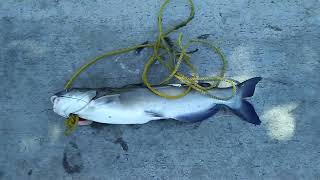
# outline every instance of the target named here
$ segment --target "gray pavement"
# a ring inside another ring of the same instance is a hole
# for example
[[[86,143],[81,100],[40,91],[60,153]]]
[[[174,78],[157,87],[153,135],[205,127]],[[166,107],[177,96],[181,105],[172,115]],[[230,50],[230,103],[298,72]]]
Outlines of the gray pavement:
[[[148,123],[143,125],[107,125],[95,124],[89,127],[80,127],[71,137],[65,137],[63,118],[53,113],[49,99],[52,94],[61,90],[65,82],[77,68],[91,58],[108,51],[153,39],[157,36],[156,16],[162,0],[96,0],[92,1],[78,0],[49,0],[45,1],[27,0],[2,0],[0,4],[0,142],[0,180],[29,179],[183,179],[320,179],[320,121],[319,116],[320,60],[320,0],[293,0],[283,1],[261,0],[227,0],[223,1],[205,0],[195,0],[196,16],[190,25],[182,29],[185,38],[197,37],[202,34],[213,34],[208,38],[219,45],[229,61],[227,76],[242,81],[253,76],[261,76],[265,78],[258,85],[254,96],[251,100],[262,120],[262,126],[255,126],[245,122],[229,112],[221,112],[204,122],[192,124],[181,123],[168,120]],[[140,76],[143,65],[151,51],[143,50],[139,56],[131,53],[114,57],[96,64],[87,71],[76,81],[75,86],[86,87],[121,86],[127,84],[141,82]],[[217,69],[217,56],[203,48],[192,57],[203,75],[213,75]],[[177,0],[168,8],[164,22],[166,28],[180,21],[187,15],[186,1]],[[157,74],[165,75],[159,66],[154,69]],[[159,75],[152,75],[152,79],[159,79]]]

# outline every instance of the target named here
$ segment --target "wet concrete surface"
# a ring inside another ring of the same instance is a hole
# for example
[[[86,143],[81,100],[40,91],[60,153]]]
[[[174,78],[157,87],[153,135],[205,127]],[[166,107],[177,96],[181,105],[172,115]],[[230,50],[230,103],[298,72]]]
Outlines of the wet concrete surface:
[[[64,119],[53,113],[49,96],[61,90],[74,71],[89,59],[108,51],[132,45],[154,40],[157,34],[156,15],[162,1],[120,0],[97,0],[93,1],[75,0],[26,1],[9,0],[0,2],[0,103],[0,180],[29,179],[236,179],[320,179],[320,123],[319,118],[320,60],[320,2],[316,0],[288,1],[253,0],[225,1],[195,0],[196,16],[190,25],[181,29],[186,39],[206,34],[212,34],[206,38],[219,45],[229,61],[227,76],[242,81],[255,76],[260,76],[264,78],[258,85],[254,96],[251,100],[263,122],[259,127],[245,122],[229,112],[221,112],[206,121],[193,124],[176,122],[171,120],[151,122],[143,125],[108,125],[94,124],[90,126],[78,128],[75,133],[68,137],[64,136]],[[96,87],[111,86],[118,87],[128,84],[139,83],[143,65],[151,51],[145,49],[139,54],[131,53],[114,57],[100,62],[81,75],[74,84],[79,87]],[[204,75],[212,75],[217,71],[218,57],[205,48],[199,47],[200,51],[193,54],[193,61]],[[164,19],[165,27],[178,23],[188,14],[186,1],[179,0],[170,4]],[[157,79],[166,73],[155,66],[156,75],[151,75],[150,79]]]

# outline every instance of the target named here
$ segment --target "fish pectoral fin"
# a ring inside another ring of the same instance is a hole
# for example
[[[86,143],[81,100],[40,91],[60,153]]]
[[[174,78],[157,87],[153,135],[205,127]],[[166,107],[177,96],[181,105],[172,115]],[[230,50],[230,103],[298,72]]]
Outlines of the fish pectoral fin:
[[[150,110],[145,110],[144,112],[149,116],[154,119],[169,119],[166,117],[162,114],[161,113]]]

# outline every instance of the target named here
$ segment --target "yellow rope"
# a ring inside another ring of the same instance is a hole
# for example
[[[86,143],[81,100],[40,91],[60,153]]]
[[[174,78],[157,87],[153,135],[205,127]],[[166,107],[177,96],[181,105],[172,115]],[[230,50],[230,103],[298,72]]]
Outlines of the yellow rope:
[[[66,128],[65,135],[67,136],[71,134],[73,132],[77,125],[79,121],[79,116],[72,114],[66,119],[65,124]]]
[[[191,90],[195,90],[214,99],[227,100],[235,96],[236,92],[236,86],[234,80],[224,78],[227,67],[227,61],[221,50],[213,44],[201,39],[195,39],[189,40],[185,46],[182,42],[183,36],[181,32],[174,47],[170,47],[165,40],[169,34],[187,25],[195,16],[195,8],[192,0],[188,0],[190,11],[188,18],[177,25],[171,28],[167,31],[163,31],[163,26],[162,21],[164,8],[167,6],[170,0],[165,0],[161,6],[158,15],[158,28],[159,34],[155,43],[136,45],[126,48],[112,51],[94,58],[79,68],[65,84],[65,89],[69,89],[76,78],[86,69],[98,61],[108,57],[125,53],[141,48],[153,48],[153,53],[145,64],[142,76],[142,80],[146,86],[151,91],[157,95],[169,99],[175,99],[180,98],[188,94]],[[191,62],[191,56],[188,54],[186,49],[192,44],[196,44],[197,43],[208,47],[219,55],[222,65],[218,76],[206,77],[200,77],[196,69]],[[148,75],[151,66],[155,64],[157,61],[165,67],[171,72],[159,85],[168,83],[173,78],[175,78],[188,86],[181,94],[175,95],[166,94],[153,87],[153,86],[148,80]],[[231,96],[227,97],[219,97],[211,94],[209,91],[219,86],[221,81],[231,84],[233,90]],[[66,121],[67,130],[65,134],[69,134],[74,129],[80,119],[75,115],[71,115]],[[185,75],[178,71],[183,63],[189,68],[192,73],[193,74],[190,76]],[[199,85],[199,81],[211,82],[211,87],[203,87]],[[163,57],[166,55],[170,57],[166,61]]]
[[[66,88],[64,89],[69,89],[71,86],[74,80],[85,70],[90,66],[96,63],[96,62],[105,58],[108,57],[125,53],[135,50],[139,48],[146,47],[153,47],[153,45],[151,44],[144,44],[142,45],[137,45],[127,48],[117,50],[109,52],[105,54],[99,56],[91,60],[87,63],[80,67],[72,76],[67,82],[64,87]]]

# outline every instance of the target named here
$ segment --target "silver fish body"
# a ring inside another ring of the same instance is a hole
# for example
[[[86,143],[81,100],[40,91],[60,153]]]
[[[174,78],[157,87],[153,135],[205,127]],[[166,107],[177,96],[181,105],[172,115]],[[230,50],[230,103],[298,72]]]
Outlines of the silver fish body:
[[[196,91],[192,91],[184,97],[179,99],[165,99],[154,94],[146,88],[142,86],[135,86],[120,88],[85,89],[75,88],[67,91],[63,91],[51,97],[53,105],[54,112],[62,116],[67,117],[71,114],[76,114],[81,118],[101,123],[116,124],[142,124],[153,120],[170,119],[187,122],[193,122],[205,120],[216,113],[222,106],[229,108],[244,120],[254,124],[260,124],[260,120],[253,107],[249,102],[244,99],[253,95],[255,86],[262,78],[256,77],[239,84],[237,94],[232,99],[225,101],[211,98]],[[180,86],[173,86],[169,85],[156,88],[163,92],[171,95],[178,94],[184,91],[186,87]],[[221,89],[214,89],[213,93],[225,96],[231,95],[233,89],[229,88],[223,88]]]

